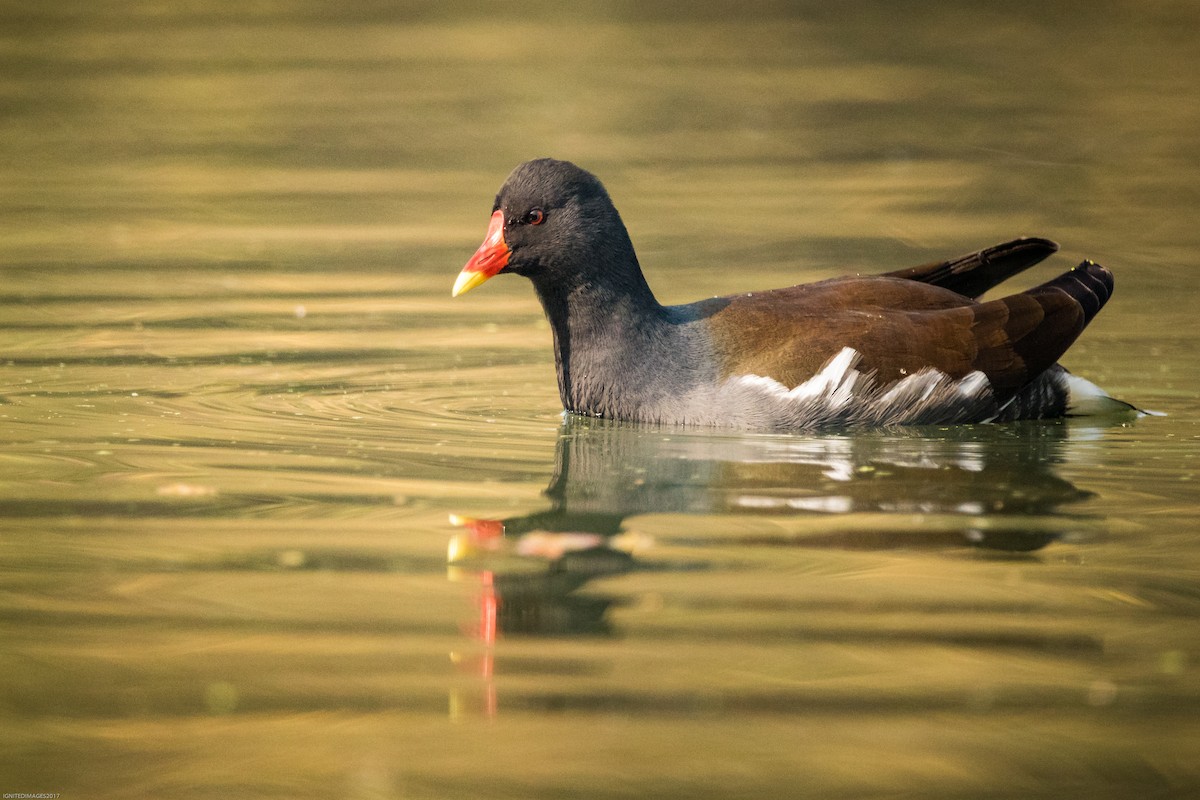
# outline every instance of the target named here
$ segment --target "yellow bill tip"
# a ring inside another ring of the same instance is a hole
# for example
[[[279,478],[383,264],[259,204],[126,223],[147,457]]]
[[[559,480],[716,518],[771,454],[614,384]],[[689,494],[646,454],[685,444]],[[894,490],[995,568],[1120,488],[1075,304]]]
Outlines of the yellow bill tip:
[[[459,275],[452,289],[452,297],[456,297],[476,287],[489,279],[491,276],[483,272],[463,270]]]

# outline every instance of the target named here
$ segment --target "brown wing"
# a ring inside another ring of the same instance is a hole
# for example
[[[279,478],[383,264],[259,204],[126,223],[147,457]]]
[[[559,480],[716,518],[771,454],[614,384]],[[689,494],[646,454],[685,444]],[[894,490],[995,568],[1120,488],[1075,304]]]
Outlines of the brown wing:
[[[1005,280],[1040,262],[1059,249],[1055,242],[1042,238],[1026,237],[1007,242],[952,259],[886,273],[882,277],[900,278],[939,286],[968,297],[976,298]]]
[[[808,379],[845,346],[860,352],[859,370],[873,371],[884,384],[930,366],[957,378],[977,370],[985,372],[1002,402],[1058,360],[1111,295],[1112,275],[1102,267],[1087,261],[1075,269],[1029,291],[981,304],[936,286],[890,278],[845,279],[759,294],[733,296],[713,302],[709,323],[724,375],[756,374],[771,377],[790,387]]]

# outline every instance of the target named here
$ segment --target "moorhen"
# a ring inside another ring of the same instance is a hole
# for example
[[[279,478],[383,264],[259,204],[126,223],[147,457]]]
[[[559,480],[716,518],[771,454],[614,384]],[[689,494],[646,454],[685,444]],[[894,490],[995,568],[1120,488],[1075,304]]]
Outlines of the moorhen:
[[[501,272],[530,278],[552,328],[561,400],[568,412],[637,422],[775,430],[1003,421],[1130,408],[1055,363],[1109,299],[1114,284],[1110,271],[1090,261],[1028,291],[981,303],[977,296],[1058,250],[1055,242],[1025,237],[954,259],[874,276],[845,277],[774,290],[749,292],[671,306],[660,305],[645,280],[627,230],[603,185],[595,176],[569,162],[539,158],[517,166],[498,193],[485,240],[463,269],[451,292],[456,297]]]

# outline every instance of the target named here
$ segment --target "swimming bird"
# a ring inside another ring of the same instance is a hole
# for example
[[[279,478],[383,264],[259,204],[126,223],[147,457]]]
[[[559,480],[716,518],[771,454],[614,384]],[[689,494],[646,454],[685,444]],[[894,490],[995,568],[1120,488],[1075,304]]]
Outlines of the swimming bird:
[[[1131,408],[1056,363],[1110,298],[1114,282],[1110,271],[1090,260],[1030,290],[983,302],[981,294],[1054,253],[1059,246],[1044,238],[1020,238],[956,258],[876,275],[845,277],[765,291],[745,292],[678,305],[661,305],[647,283],[625,225],[600,179],[570,162],[543,158],[520,164],[497,193],[485,239],[458,276],[451,294],[458,296],[498,274],[513,273],[530,279],[552,329],[560,398],[567,412],[646,423],[783,431],[891,425],[972,423],[1049,417]]]

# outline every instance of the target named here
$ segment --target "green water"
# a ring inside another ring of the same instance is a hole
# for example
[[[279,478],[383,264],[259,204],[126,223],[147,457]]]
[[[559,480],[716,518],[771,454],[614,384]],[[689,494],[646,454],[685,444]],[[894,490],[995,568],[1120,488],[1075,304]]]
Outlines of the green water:
[[[730,798],[1191,797],[1200,791],[1200,546],[1197,537],[1200,149],[1200,13],[1190,3],[978,6],[963,4],[700,4],[503,5],[129,0],[0,5],[0,789],[88,797]],[[515,163],[540,154],[572,159],[604,178],[629,227],[651,284],[665,302],[916,264],[1027,234],[1057,239],[1064,252],[1013,283],[1022,289],[1090,257],[1114,270],[1117,294],[1063,363],[1160,417],[801,437],[663,430],[562,420],[548,329],[527,282],[504,276],[452,302],[452,280],[484,234],[494,192]]]

